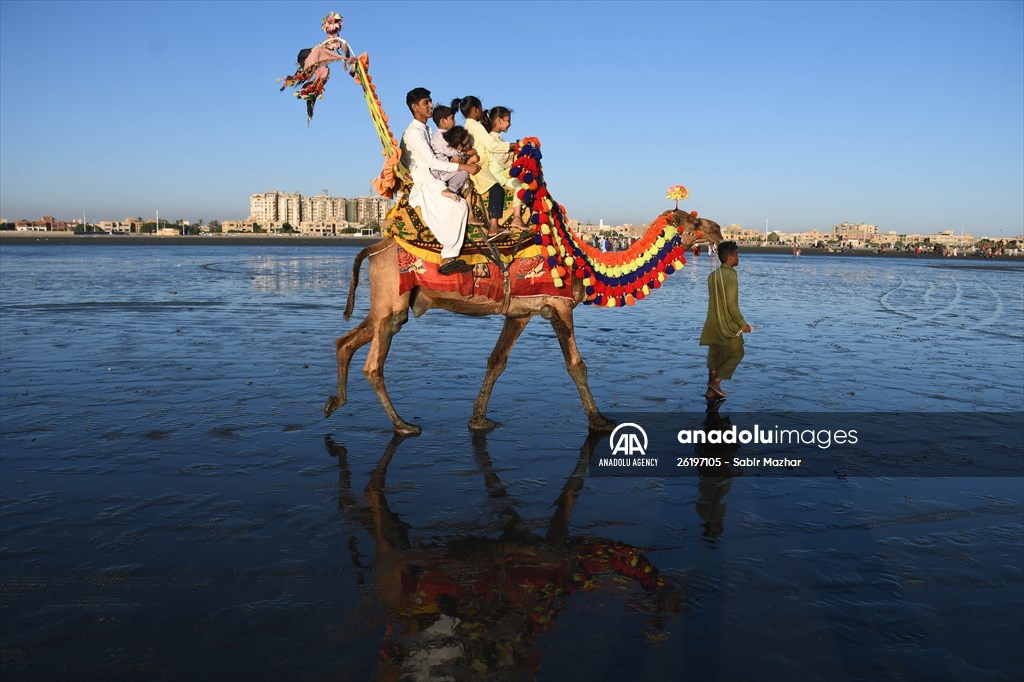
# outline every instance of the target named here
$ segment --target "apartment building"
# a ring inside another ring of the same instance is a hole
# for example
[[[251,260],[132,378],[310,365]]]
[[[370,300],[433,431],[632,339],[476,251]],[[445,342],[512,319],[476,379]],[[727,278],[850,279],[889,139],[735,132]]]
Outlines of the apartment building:
[[[250,214],[248,222],[253,222],[266,229],[278,228],[287,223],[304,233],[317,234],[334,234],[348,226],[363,225],[373,222],[382,223],[390,207],[390,200],[380,197],[343,198],[320,194],[305,197],[298,193],[287,193],[274,190],[264,193],[255,193],[250,196]]]

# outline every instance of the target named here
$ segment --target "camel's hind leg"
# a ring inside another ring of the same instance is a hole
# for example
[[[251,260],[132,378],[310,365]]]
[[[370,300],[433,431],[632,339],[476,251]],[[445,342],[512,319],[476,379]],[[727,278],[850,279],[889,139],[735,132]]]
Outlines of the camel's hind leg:
[[[615,425],[600,413],[594,400],[587,381],[587,369],[581,358],[575,341],[572,308],[568,303],[553,301],[541,307],[540,314],[551,323],[560,344],[569,374],[576,384],[588,419],[590,429],[596,431],[611,431]]]
[[[475,402],[473,413],[468,425],[471,430],[486,431],[493,430],[495,423],[486,417],[487,406],[494,384],[506,367],[508,356],[524,328],[531,318],[527,317],[506,317],[502,331],[488,360],[487,371],[479,394]]]
[[[397,433],[415,435],[421,432],[421,427],[406,422],[399,417],[387,393],[384,381],[383,369],[390,347],[392,338],[408,320],[408,309],[404,308],[389,315],[378,319],[371,323],[373,332],[371,344],[363,371],[367,379],[394,425]]]
[[[371,340],[373,333],[373,328],[368,317],[356,327],[343,336],[336,339],[336,351],[338,371],[338,378],[336,395],[328,397],[324,409],[324,418],[328,417],[336,410],[347,403],[347,384],[348,372],[352,356],[357,350]]]

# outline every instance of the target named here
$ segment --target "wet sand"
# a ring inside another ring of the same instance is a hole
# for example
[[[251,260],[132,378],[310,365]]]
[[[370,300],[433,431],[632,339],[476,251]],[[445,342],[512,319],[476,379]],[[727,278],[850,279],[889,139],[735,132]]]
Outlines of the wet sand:
[[[420,437],[397,439],[362,371],[366,346],[353,358],[346,405],[325,421],[320,411],[336,385],[334,339],[360,322],[369,305],[364,272],[353,321],[341,317],[355,248],[83,247],[67,245],[8,247],[0,244],[0,562],[0,672],[6,680],[422,679],[430,668],[458,679],[675,680],[683,670],[698,680],[844,679],[1015,680],[1024,676],[1024,487],[1020,475],[976,475],[967,459],[986,455],[966,447],[962,476],[936,475],[928,447],[896,474],[865,475],[866,466],[819,476],[726,471],[680,476],[598,477],[587,470],[589,453],[610,443],[593,439],[550,325],[538,318],[528,324],[495,388],[488,414],[499,426],[482,437],[465,428],[502,321],[430,311],[395,336],[386,368],[387,387],[400,415],[424,427]],[[903,259],[787,259],[749,254],[740,264],[741,308],[754,327],[722,414],[781,410],[795,415],[879,412],[983,414],[1019,411],[1024,398],[1024,271],[975,263],[942,267]],[[701,255],[640,304],[623,310],[577,309],[576,333],[595,399],[604,413],[676,415],[703,408],[704,349],[697,347],[713,260]]]

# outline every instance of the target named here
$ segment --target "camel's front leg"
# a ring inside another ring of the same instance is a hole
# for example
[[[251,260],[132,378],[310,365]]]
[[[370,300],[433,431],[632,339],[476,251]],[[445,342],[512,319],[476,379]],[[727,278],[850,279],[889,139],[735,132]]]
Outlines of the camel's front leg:
[[[487,371],[479,394],[474,404],[473,414],[468,425],[470,429],[478,431],[491,431],[495,426],[494,422],[486,417],[488,402],[495,383],[506,367],[508,356],[529,320],[530,316],[525,317],[506,317],[502,331],[488,360]]]
[[[373,330],[368,317],[356,327],[343,336],[336,339],[336,348],[338,379],[336,395],[328,397],[324,409],[324,418],[328,417],[336,410],[344,405],[347,401],[347,380],[349,367],[353,353],[372,339]]]
[[[408,309],[403,309],[372,322],[373,332],[372,340],[363,372],[388,415],[391,419],[398,433],[414,435],[421,433],[421,427],[406,422],[399,417],[387,393],[384,382],[383,369],[390,347],[392,338],[400,329],[408,319]]]
[[[551,323],[560,344],[569,374],[576,384],[588,418],[590,430],[604,432],[614,429],[614,423],[603,416],[598,409],[594,400],[587,381],[587,370],[578,351],[575,339],[571,307],[567,303],[553,302],[542,306],[540,314]]]

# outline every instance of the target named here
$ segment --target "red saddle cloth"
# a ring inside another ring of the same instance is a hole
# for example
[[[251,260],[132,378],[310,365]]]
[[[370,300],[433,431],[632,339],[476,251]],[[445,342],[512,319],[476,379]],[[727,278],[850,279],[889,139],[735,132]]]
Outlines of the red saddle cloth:
[[[438,272],[439,265],[425,260],[399,246],[397,252],[400,274],[400,294],[406,293],[416,286],[432,290],[456,292],[464,296],[483,296],[495,301],[502,301],[504,296],[504,279],[498,266],[491,262],[476,263],[470,270],[449,275],[443,275]],[[512,295],[516,297],[539,296],[572,297],[569,286],[555,287],[550,274],[544,267],[544,260],[539,256],[528,256],[514,259],[509,268]]]

